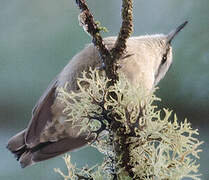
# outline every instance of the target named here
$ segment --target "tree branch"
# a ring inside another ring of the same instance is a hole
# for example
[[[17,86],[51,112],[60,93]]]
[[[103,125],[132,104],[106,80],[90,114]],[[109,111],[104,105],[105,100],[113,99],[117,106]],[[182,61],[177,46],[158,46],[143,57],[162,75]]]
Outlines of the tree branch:
[[[116,57],[114,58],[119,59],[123,54],[126,48],[126,42],[129,37],[130,37],[133,32],[133,1],[131,0],[123,0],[122,9],[122,26],[118,35],[118,37],[115,44],[114,48],[112,50],[113,57]]]
[[[92,41],[98,50],[103,62],[106,75],[111,81],[108,84],[108,86],[114,85],[118,79],[117,70],[118,69],[117,62],[123,55],[126,49],[126,44],[127,40],[131,35],[133,31],[133,0],[122,0],[122,25],[116,41],[114,47],[110,50],[107,49],[100,34],[100,29],[95,21],[93,16],[90,11],[85,1],[86,0],[76,0],[76,2],[81,11],[79,16],[80,24],[83,26],[84,30],[92,36]],[[128,137],[124,132],[125,131],[124,126],[121,122],[114,120],[114,114],[111,118],[110,127],[110,136],[113,136],[112,142],[113,140],[113,150],[116,155],[116,160],[122,159],[122,163],[120,168],[125,168],[125,169],[132,178],[133,176],[132,167],[129,163],[130,159],[128,151],[126,154],[127,149],[129,151],[129,146],[126,144]],[[121,141],[123,143],[121,146]],[[114,95],[109,96],[115,96]]]
[[[100,34],[100,29],[95,21],[93,16],[90,11],[85,0],[76,0],[76,4],[77,4],[81,11],[80,15],[79,16],[80,23],[83,27],[85,31],[89,33],[92,37],[92,41],[98,50],[104,64],[105,71],[108,78],[111,79],[110,85],[113,85],[116,81],[118,79],[117,74],[117,70],[116,61],[120,59],[120,58],[123,54],[126,48],[126,42],[127,40],[130,36],[133,31],[132,12],[132,8],[133,4],[132,0],[123,0],[122,9],[122,26],[115,44],[114,48],[110,51],[106,47]]]
[[[98,25],[95,21],[93,16],[89,9],[85,0],[75,0],[77,4],[81,11],[80,15],[79,16],[80,23],[83,27],[85,31],[89,33],[92,37],[93,38],[92,41],[96,48],[97,48],[102,59],[106,59],[107,55],[108,57],[110,56],[110,52],[109,51],[106,47],[100,34],[100,29]]]

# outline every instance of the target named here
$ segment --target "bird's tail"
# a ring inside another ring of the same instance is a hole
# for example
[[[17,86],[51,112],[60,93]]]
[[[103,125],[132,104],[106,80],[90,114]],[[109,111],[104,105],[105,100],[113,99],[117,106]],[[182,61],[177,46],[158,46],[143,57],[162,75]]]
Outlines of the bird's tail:
[[[7,147],[11,152],[15,154],[16,158],[19,160],[21,156],[24,152],[26,147],[25,144],[24,136],[25,134],[25,130],[24,130],[20,132],[11,138],[10,139],[8,143]]]
[[[30,163],[28,162],[30,158],[28,160],[29,154],[26,154],[27,150],[27,147],[25,143],[25,134],[26,130],[24,130],[20,132],[11,138],[10,139],[7,145],[7,147],[15,156],[18,161],[20,161],[22,167],[24,167],[21,162],[27,162],[26,161],[26,159],[28,159],[27,161],[28,165],[32,163]],[[25,164],[27,163],[23,163]]]
[[[40,143],[34,147],[32,148],[27,147],[26,143],[25,142],[25,134],[27,130],[26,129],[11,138],[8,143],[7,148],[15,155],[17,159],[20,163],[22,168],[34,164],[34,163],[48,159],[73,150],[81,147],[87,144],[87,142],[86,137],[70,137],[63,139],[60,140],[56,142],[48,142]]]

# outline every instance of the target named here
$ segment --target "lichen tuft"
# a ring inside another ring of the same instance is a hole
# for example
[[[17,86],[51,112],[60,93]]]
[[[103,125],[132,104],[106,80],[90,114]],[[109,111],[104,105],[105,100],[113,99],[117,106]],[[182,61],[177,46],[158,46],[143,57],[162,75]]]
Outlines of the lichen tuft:
[[[65,180],[72,179],[76,177],[83,176],[89,179],[113,179],[116,177],[119,179],[132,179],[149,180],[153,179],[166,180],[179,180],[185,177],[195,180],[200,180],[200,175],[198,171],[199,164],[196,162],[199,159],[200,145],[204,142],[197,140],[198,130],[192,129],[191,125],[186,118],[183,122],[179,122],[176,115],[172,111],[167,109],[159,110],[153,102],[161,100],[154,95],[154,91],[148,92],[142,87],[133,87],[123,74],[119,74],[119,80],[112,86],[107,86],[109,81],[103,73],[96,69],[90,69],[88,73],[83,71],[83,76],[77,80],[80,91],[76,92],[68,92],[67,86],[59,89],[58,97],[65,105],[64,113],[70,118],[65,123],[71,122],[76,126],[80,126],[80,133],[88,134],[87,138],[94,136],[94,138],[91,145],[107,156],[102,165],[91,171],[77,169],[69,163],[69,156],[65,156],[65,161],[68,168],[68,176],[66,176],[59,170],[55,170],[62,175]]]

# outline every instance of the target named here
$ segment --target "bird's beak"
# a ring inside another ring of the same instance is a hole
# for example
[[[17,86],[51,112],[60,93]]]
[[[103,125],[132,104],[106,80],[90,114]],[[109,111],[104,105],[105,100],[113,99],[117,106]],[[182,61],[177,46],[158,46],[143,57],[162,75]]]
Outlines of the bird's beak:
[[[185,27],[188,22],[189,21],[185,21],[184,23],[179,26],[174,30],[170,32],[167,36],[167,41],[170,45],[171,43],[171,42],[176,35]]]

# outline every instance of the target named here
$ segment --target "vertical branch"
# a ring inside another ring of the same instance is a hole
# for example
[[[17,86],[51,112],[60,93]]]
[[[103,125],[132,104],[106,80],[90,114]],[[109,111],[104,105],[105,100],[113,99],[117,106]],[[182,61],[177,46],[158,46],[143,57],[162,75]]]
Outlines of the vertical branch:
[[[80,23],[83,27],[85,31],[89,33],[92,37],[92,41],[98,50],[104,64],[105,71],[107,76],[111,81],[109,85],[113,85],[116,81],[118,79],[117,74],[117,70],[116,61],[120,59],[120,58],[123,54],[126,48],[126,42],[127,40],[130,36],[133,30],[132,15],[132,0],[123,0],[122,9],[122,26],[119,33],[117,40],[113,49],[110,51],[107,49],[100,34],[100,29],[95,21],[93,16],[89,9],[85,0],[75,0],[77,4],[81,11],[80,15],[79,16]]]
[[[114,77],[113,82],[114,83],[117,78],[116,73],[117,75],[117,68],[118,68],[116,64],[117,60],[119,60],[124,53],[126,49],[126,44],[127,40],[131,35],[133,32],[133,0],[123,0],[122,3],[121,18],[122,16],[122,25],[113,49],[110,51],[111,57],[111,59],[110,60],[106,62],[106,72],[110,71],[110,76],[113,77]]]
[[[79,20],[81,25],[83,26],[84,30],[92,36],[92,41],[96,48],[97,48],[102,59],[103,60],[110,56],[110,52],[109,51],[106,47],[100,34],[100,29],[98,25],[95,21],[93,16],[89,9],[85,0],[75,0],[76,2],[76,3],[81,11],[81,12],[79,16]]]
[[[112,80],[110,84],[110,85],[114,83],[115,82],[117,78],[116,71],[115,71],[113,58],[110,51],[107,49],[100,34],[100,29],[95,21],[93,16],[90,11],[85,0],[76,0],[76,4],[77,4],[81,11],[80,15],[79,16],[80,24],[83,26],[84,30],[92,36],[92,41],[95,46],[98,50],[103,63],[106,74],[107,77]]]
[[[119,170],[124,169],[128,176],[133,177],[134,177],[134,173],[132,171],[132,167],[130,163],[130,143],[128,143],[129,136],[126,132],[124,128],[124,124],[115,120],[113,120],[111,124],[111,131],[113,134],[113,146],[116,157],[115,161],[117,162],[117,169]],[[131,0],[123,0],[122,7],[122,25],[113,49],[112,48],[111,53],[113,57],[113,63],[116,64],[115,62],[120,59],[120,58],[124,53],[126,49],[126,44],[127,40],[131,35],[133,32],[133,1]]]
[[[121,26],[119,34],[114,47],[112,50],[112,53],[115,58],[118,59],[122,56],[126,48],[126,44],[127,40],[131,35],[133,32],[133,1],[131,0],[123,0],[122,7],[122,26]]]
[[[98,50],[104,64],[104,67],[107,77],[111,80],[108,86],[111,86],[115,84],[118,78],[117,71],[118,67],[117,66],[117,62],[121,57],[124,53],[126,49],[126,44],[127,40],[131,35],[133,31],[133,0],[122,0],[122,25],[113,49],[109,50],[106,47],[100,34],[100,29],[95,21],[93,16],[90,11],[85,1],[86,0],[75,0],[77,4],[81,11],[79,16],[80,24],[83,26],[84,30],[92,36],[92,41]],[[123,169],[133,178],[133,173],[131,170],[132,167],[129,164],[130,159],[129,156],[129,145],[127,145],[128,137],[124,131],[124,124],[120,122],[116,121],[114,115],[110,115],[111,120],[110,125],[110,136],[112,136],[111,141],[113,145],[113,150],[116,155],[116,161],[122,161],[122,164],[118,165],[115,165],[117,169]],[[114,179],[117,179],[117,175],[116,175]]]

